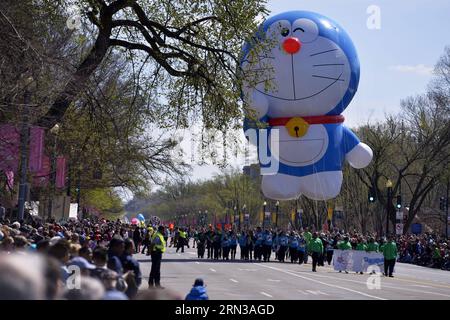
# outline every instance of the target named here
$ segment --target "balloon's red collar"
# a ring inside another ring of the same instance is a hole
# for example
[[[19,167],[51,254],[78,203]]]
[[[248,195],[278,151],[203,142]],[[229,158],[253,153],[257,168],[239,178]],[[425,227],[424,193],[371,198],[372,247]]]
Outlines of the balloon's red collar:
[[[297,118],[301,118],[306,122],[309,124],[329,124],[340,123],[344,122],[345,119],[343,115],[324,115],[320,116],[316,116],[296,117]],[[293,117],[283,117],[279,118],[270,118],[269,121],[269,125],[272,126],[283,126],[287,124]]]

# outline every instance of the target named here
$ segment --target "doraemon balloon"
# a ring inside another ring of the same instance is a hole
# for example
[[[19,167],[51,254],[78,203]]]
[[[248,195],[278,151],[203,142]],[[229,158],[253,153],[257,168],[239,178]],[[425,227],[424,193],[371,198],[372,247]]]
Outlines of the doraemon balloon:
[[[270,159],[271,165],[276,162],[278,171],[262,176],[262,190],[265,196],[272,199],[283,200],[296,199],[302,194],[311,199],[324,200],[336,197],[340,191],[343,177],[342,166],[346,159],[353,168],[364,168],[370,163],[373,153],[369,146],[361,142],[355,134],[343,124],[344,118],[341,114],[349,104],[357,90],[360,72],[359,62],[355,48],[348,34],[334,21],[319,14],[303,11],[291,11],[273,16],[264,22],[259,33],[255,38],[257,42],[263,43],[267,49],[257,52],[255,43],[245,45],[242,66],[245,74],[243,96],[249,107],[261,121],[267,123],[267,150],[258,150],[262,169],[270,165],[261,161],[261,151],[266,152]],[[279,152],[271,152],[271,134],[278,128],[279,140]],[[247,117],[245,129],[256,128],[249,125],[251,121]],[[263,148],[259,140],[258,149]]]

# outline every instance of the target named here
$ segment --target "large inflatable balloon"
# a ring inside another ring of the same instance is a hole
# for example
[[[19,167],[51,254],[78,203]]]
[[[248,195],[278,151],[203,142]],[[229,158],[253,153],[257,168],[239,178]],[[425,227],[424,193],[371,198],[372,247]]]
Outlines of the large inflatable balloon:
[[[131,224],[134,225],[138,225],[139,224],[139,220],[136,218],[132,218],[131,220]]]
[[[142,215],[141,213],[137,215],[138,220],[141,221],[145,221],[145,216],[144,218],[143,213]]]
[[[355,134],[343,124],[344,118],[341,114],[350,103],[358,88],[360,67],[356,51],[352,41],[342,27],[332,20],[319,14],[303,11],[293,11],[276,15],[266,20],[253,40],[244,46],[242,64],[244,79],[243,98],[254,115],[246,118],[244,126],[247,136],[251,137],[250,131],[256,131],[259,159],[262,170],[262,190],[265,196],[272,199],[283,200],[296,199],[302,194],[311,199],[324,200],[336,197],[340,192],[342,181],[342,166],[345,159],[353,168],[364,168],[370,163],[373,153],[369,146],[361,142]],[[262,122],[268,123],[266,129],[255,125],[255,116]],[[277,168],[273,172],[269,170],[263,173],[267,168]]]

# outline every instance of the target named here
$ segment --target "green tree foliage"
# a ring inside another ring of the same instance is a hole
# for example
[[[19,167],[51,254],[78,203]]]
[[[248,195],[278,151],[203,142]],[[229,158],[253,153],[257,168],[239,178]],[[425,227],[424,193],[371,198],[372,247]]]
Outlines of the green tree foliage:
[[[85,206],[91,208],[100,212],[102,216],[106,218],[111,219],[119,218],[123,213],[123,204],[118,194],[111,188],[99,188],[97,189],[91,189],[83,193],[83,202]]]

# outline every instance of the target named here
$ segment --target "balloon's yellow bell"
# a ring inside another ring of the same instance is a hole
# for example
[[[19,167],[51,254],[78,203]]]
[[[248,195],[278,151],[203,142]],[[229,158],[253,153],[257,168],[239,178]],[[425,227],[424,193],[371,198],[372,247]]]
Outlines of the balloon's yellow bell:
[[[296,117],[292,118],[287,122],[285,126],[291,136],[299,138],[304,136],[307,132],[309,127],[309,125],[303,118],[299,117]]]

